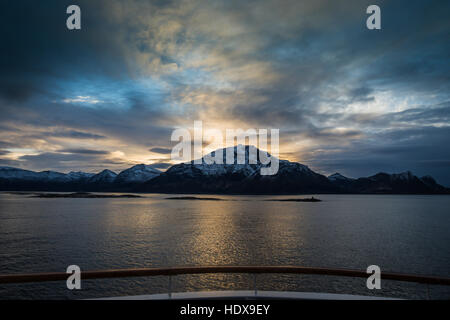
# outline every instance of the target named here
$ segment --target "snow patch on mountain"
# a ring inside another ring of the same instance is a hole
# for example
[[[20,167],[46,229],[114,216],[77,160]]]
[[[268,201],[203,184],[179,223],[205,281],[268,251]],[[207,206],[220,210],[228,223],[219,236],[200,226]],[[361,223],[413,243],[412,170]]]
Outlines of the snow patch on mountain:
[[[344,176],[337,172],[333,174],[328,176],[328,179],[331,181],[348,181],[355,180]]]
[[[35,180],[40,178],[39,173],[28,170],[25,170],[17,168],[9,167],[3,166],[5,167],[0,167],[0,178],[7,179],[16,179],[31,180]]]
[[[46,182],[50,181],[59,182],[66,182],[70,180],[66,174],[52,171],[47,171],[37,172],[10,167],[0,167],[0,178],[7,179],[16,180],[37,181],[37,180]]]
[[[197,175],[214,176],[219,176],[233,174],[243,175],[248,177],[259,173],[261,168],[269,166],[271,163],[265,164],[261,162],[260,157],[263,156],[268,158],[273,157],[268,153],[260,150],[253,146],[249,146],[237,145],[239,146],[230,147],[216,150],[212,152],[200,159],[185,163],[173,166],[167,170],[167,173],[172,174],[186,175],[192,177]],[[227,158],[231,159],[231,163],[227,163]]]
[[[114,182],[121,183],[127,183],[144,182],[152,179],[160,175],[162,172],[148,165],[143,164],[139,164],[134,166],[119,173],[116,178]]]
[[[398,174],[392,174],[390,179],[395,180],[410,181],[415,178],[416,178],[410,171],[406,171]]]
[[[58,172],[50,171],[44,171],[37,173],[39,175],[40,179],[45,181],[62,182],[66,182],[70,181],[70,179],[66,174]]]
[[[279,161],[279,168],[277,174],[287,175],[300,173],[308,175],[314,175],[316,174],[305,165],[299,163],[291,162],[287,160],[280,160],[272,155],[253,146],[247,146],[240,145],[214,151],[199,160],[175,165],[168,169],[166,173],[170,175],[178,175],[193,178],[203,176],[216,177],[214,176],[238,175],[247,178],[259,176],[261,172],[261,168],[268,167],[274,165],[268,161],[272,158],[272,162],[275,160]],[[226,164],[227,154],[234,160],[231,164]],[[215,158],[222,159],[222,163],[211,163]],[[263,156],[265,161],[261,161]],[[201,163],[195,163],[201,161]]]
[[[117,174],[110,170],[106,169],[88,179],[90,180],[87,181],[90,183],[110,183],[114,181],[117,176]]]
[[[85,180],[86,180],[94,176],[96,174],[92,173],[88,173],[79,171],[77,172],[72,171],[67,174],[67,175],[72,181]]]

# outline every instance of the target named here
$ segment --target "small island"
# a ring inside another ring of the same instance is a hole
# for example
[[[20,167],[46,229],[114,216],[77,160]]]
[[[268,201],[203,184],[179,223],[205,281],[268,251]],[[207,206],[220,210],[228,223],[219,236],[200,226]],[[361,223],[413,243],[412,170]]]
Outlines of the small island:
[[[321,202],[322,200],[312,197],[310,198],[304,198],[294,199],[296,198],[288,199],[271,199],[265,201],[272,201],[289,202]]]
[[[39,193],[32,196],[30,197],[37,198],[140,198],[142,197],[138,195],[126,194],[95,194],[83,192],[77,192],[75,193]]]

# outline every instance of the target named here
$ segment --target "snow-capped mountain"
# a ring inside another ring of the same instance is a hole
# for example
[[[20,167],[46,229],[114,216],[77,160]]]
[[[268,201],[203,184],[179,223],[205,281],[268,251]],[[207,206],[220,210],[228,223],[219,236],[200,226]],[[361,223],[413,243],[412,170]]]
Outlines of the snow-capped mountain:
[[[253,146],[236,146],[217,150],[210,153],[199,160],[195,160],[188,163],[184,163],[170,167],[166,172],[172,175],[182,175],[188,177],[194,177],[199,175],[210,176],[218,176],[234,174],[242,175],[247,177],[256,174],[264,165],[259,160],[259,150]],[[233,160],[232,164],[227,164],[227,155]],[[220,164],[213,161],[216,158],[221,159],[222,163]],[[270,156],[270,154],[264,152],[265,155]],[[238,159],[242,159],[242,161],[238,161]]]
[[[148,165],[143,164],[139,164],[134,166],[119,173],[115,179],[115,183],[137,183],[137,182],[141,183],[152,179],[160,175],[162,172]]]
[[[160,171],[145,165],[137,165],[122,172],[118,183],[114,182],[118,176],[114,171],[106,169],[96,174],[79,171],[72,171],[67,174],[53,171],[34,172],[34,171],[10,167],[0,167],[0,190],[30,190],[37,191],[41,190],[50,191],[123,191],[124,182],[131,184],[138,184],[148,180],[160,174]]]
[[[41,177],[38,172],[31,171],[29,170],[25,170],[17,168],[3,166],[1,167],[0,168],[0,178],[4,179],[19,180],[37,180]]]
[[[117,174],[110,170],[106,169],[100,172],[101,173],[96,174],[88,179],[88,183],[111,183],[114,181],[117,176]]]
[[[14,190],[23,191],[27,190],[38,191],[70,191],[74,190],[77,191],[82,190],[87,180],[93,175],[88,173],[78,172],[76,173],[72,172],[68,174],[52,171],[48,171],[36,172],[17,168],[7,167],[0,167],[0,190]]]
[[[283,160],[279,160],[279,168],[276,175],[261,175],[261,168],[272,165],[262,163],[260,157],[271,157],[271,155],[252,146],[236,146],[217,150],[197,161],[193,161],[172,166],[165,172],[144,184],[143,191],[176,193],[245,193],[268,194],[314,192],[330,192],[337,190],[326,177],[314,172],[304,165]],[[216,156],[223,159],[223,164],[212,163],[207,160]],[[227,152],[234,159],[233,163],[226,163]],[[243,161],[238,161],[245,163],[239,164],[237,159],[241,156]]]
[[[333,174],[328,176],[328,179],[331,181],[350,181],[354,180],[354,179],[346,177],[337,172]]]
[[[73,181],[78,181],[87,180],[95,175],[94,173],[88,173],[79,171],[77,172],[72,171],[67,174],[67,176]]]
[[[344,192],[348,191],[349,188],[354,180],[354,179],[346,177],[341,174],[337,172],[333,174],[328,176],[328,180],[340,190],[340,192]]]
[[[67,182],[71,180],[66,174],[53,171],[48,171],[36,172],[17,168],[9,167],[0,167],[0,178],[14,180],[40,181],[44,181]]]
[[[51,181],[58,182],[67,182],[71,180],[66,174],[52,171],[41,171],[43,172],[39,172],[38,174],[41,180]]]

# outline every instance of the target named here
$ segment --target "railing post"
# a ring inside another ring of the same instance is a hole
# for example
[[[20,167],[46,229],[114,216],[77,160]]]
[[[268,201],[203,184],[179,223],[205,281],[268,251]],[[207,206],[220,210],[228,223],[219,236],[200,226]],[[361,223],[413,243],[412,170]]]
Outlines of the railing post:
[[[170,274],[168,277],[169,284],[168,285],[168,294],[170,300],[172,297],[172,277]]]

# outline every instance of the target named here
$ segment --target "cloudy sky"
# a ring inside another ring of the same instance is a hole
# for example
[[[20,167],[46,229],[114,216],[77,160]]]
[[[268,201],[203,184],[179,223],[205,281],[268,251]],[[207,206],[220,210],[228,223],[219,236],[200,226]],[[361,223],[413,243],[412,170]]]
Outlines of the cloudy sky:
[[[259,1],[137,1],[101,0],[41,1],[5,0],[0,6],[1,57],[0,62],[0,165],[39,170],[71,171],[78,170],[94,172],[106,167],[118,171],[140,162],[165,169],[170,161],[171,131],[178,127],[192,127],[194,120],[201,120],[206,128],[280,128],[280,158],[303,163],[323,174],[338,172],[353,177],[372,175],[380,171],[395,172],[409,170],[418,175],[430,174],[443,184],[450,185],[450,1],[367,1],[361,0]],[[82,30],[70,32],[66,27],[66,7],[71,4],[79,4],[82,14]],[[372,3],[381,6],[382,30],[367,30],[365,9]]]

